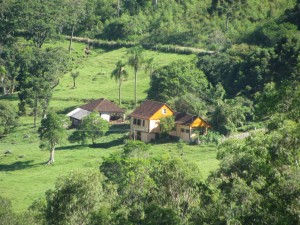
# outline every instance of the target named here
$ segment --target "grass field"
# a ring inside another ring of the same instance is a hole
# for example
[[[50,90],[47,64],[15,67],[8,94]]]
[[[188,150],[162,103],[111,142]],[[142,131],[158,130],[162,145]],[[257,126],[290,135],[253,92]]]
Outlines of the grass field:
[[[110,133],[99,140],[96,146],[86,146],[71,144],[67,142],[57,147],[55,164],[50,166],[44,166],[49,156],[48,150],[39,150],[39,140],[36,132],[36,128],[32,128],[33,121],[33,117],[20,117],[20,124],[14,132],[0,139],[0,185],[1,195],[11,199],[15,212],[24,212],[36,198],[43,197],[46,190],[54,187],[54,182],[59,176],[68,174],[72,170],[98,169],[104,157],[114,152],[120,151],[123,147],[126,133]],[[80,75],[77,80],[77,88],[72,88],[72,80],[69,74],[65,74],[55,91],[49,107],[61,113],[66,113],[70,110],[84,103],[89,99],[94,99],[102,97],[117,101],[117,83],[110,78],[110,74],[113,69],[116,62],[121,59],[126,60],[126,53],[127,49],[122,48],[117,50],[107,51],[99,49],[92,49],[90,56],[84,56],[85,44],[74,43],[73,48],[74,61],[76,62]],[[176,143],[162,143],[151,145],[150,155],[157,156],[164,154],[177,155],[182,158],[198,164],[202,172],[203,180],[213,170],[217,168],[219,162],[215,159],[216,153],[216,146],[195,146],[185,145],[182,151],[178,151]],[[144,51],[147,58],[153,57],[158,66],[162,66],[179,59],[189,60],[195,56],[190,56],[161,53],[150,51]],[[138,97],[140,101],[146,99],[146,92],[149,87],[149,76],[141,70],[138,75]],[[131,76],[123,85],[123,99],[129,102],[133,100],[133,72],[131,68],[127,68]],[[15,95],[4,99],[17,105],[18,101],[17,96]],[[67,42],[55,43],[66,48],[67,48]]]

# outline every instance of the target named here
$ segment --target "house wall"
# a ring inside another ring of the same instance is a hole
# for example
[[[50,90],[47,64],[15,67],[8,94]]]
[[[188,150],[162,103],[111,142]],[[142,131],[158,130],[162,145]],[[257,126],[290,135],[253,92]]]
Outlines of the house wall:
[[[106,113],[100,113],[101,118],[102,118],[107,121],[109,122],[110,120],[110,114]]]
[[[146,142],[144,143],[148,143],[152,140],[155,140],[155,134],[143,132],[141,134],[141,141]]]
[[[135,130],[146,132],[149,132],[149,122],[148,120],[144,120],[140,119],[140,125],[134,124],[134,119],[138,119],[136,118],[131,117],[130,126],[130,127],[132,131]]]
[[[160,131],[160,125],[159,127],[160,120],[150,120],[149,123],[149,132],[154,133],[159,133]]]
[[[164,117],[171,116],[174,114],[172,110],[166,105],[163,106],[155,113],[150,117],[150,120],[159,120]]]
[[[176,124],[175,130],[171,131],[169,134],[172,136],[178,137],[187,142],[189,142],[193,136],[196,136],[192,134],[191,133],[191,137],[190,135],[191,127],[184,125]]]
[[[205,122],[205,121],[198,117],[191,125],[191,127],[205,127],[209,128],[211,126]]]

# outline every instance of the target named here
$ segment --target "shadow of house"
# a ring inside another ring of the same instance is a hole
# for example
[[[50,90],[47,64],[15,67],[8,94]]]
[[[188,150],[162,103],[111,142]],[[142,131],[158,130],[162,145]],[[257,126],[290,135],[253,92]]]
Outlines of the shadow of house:
[[[80,123],[84,117],[88,116],[90,113],[94,112],[98,112],[101,117],[105,120],[109,121],[109,122],[118,120],[122,120],[123,122],[125,115],[125,111],[114,103],[106,99],[102,98],[101,99],[95,100],[87,104],[81,106],[68,113],[67,116],[71,118],[72,123],[72,127],[77,127]]]

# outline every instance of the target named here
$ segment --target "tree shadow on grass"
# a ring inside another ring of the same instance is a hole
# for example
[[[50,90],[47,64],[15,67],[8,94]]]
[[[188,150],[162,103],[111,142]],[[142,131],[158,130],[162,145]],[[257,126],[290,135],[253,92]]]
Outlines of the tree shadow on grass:
[[[83,145],[72,145],[70,146],[64,146],[56,147],[55,151],[56,150],[81,150],[85,147],[87,146]]]
[[[97,143],[93,145],[89,145],[90,148],[102,148],[107,149],[121,145],[124,143],[124,139],[122,138],[118,139],[116,139],[108,142],[98,143]]]
[[[11,164],[0,164],[0,171],[14,171],[18,170],[27,169],[35,166],[38,164],[33,164],[34,160],[29,160],[25,161],[18,161]]]
[[[120,139],[117,139],[107,142],[98,143],[86,145],[81,145],[63,146],[57,147],[56,150],[82,150],[87,147],[90,148],[100,148],[109,149],[109,148],[118,146],[123,144],[124,143],[124,139],[122,138],[118,138]]]

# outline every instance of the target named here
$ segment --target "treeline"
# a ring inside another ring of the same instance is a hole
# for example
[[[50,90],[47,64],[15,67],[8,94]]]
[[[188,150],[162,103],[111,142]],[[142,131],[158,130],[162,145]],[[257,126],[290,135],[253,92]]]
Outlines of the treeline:
[[[201,116],[207,119],[212,124],[214,129],[221,133],[227,135],[242,127],[249,122],[266,120],[278,114],[298,122],[299,106],[299,79],[300,53],[299,24],[298,18],[300,14],[298,1],[294,8],[286,11],[278,20],[265,23],[247,37],[248,43],[229,45],[210,55],[200,53],[197,60],[189,63],[177,62],[156,70],[152,74],[148,98],[160,101],[166,101],[177,110]],[[256,128],[255,124],[247,128]]]
[[[295,0],[260,1],[250,0],[223,1],[217,0],[188,0],[184,1],[174,0],[117,0],[113,1],[107,0],[78,0],[74,1],[66,0],[60,1],[56,0],[52,1],[26,0],[22,1],[16,0],[8,0],[0,3],[0,36],[2,40],[11,37],[15,34],[21,32],[34,42],[40,48],[46,39],[61,34],[72,36],[79,36],[109,40],[123,40],[142,43],[154,44],[158,43],[208,48],[212,50],[218,50],[220,45],[243,42],[255,30],[259,29],[261,25],[278,19],[286,9],[292,9]]]

